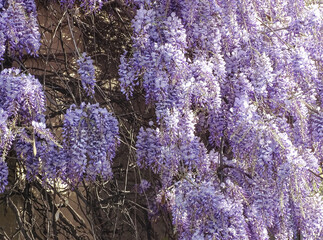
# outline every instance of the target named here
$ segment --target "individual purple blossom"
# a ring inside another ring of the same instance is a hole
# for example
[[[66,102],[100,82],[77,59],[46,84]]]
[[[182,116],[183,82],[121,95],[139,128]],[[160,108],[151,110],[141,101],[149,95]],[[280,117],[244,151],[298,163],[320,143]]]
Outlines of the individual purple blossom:
[[[87,175],[88,173],[90,179],[94,179],[95,174],[100,174],[103,178],[107,179],[112,177],[112,171],[111,167],[112,161],[115,156],[117,147],[119,143],[118,137],[119,133],[118,122],[116,118],[109,112],[104,108],[99,108],[98,105],[92,105],[91,114],[89,117],[92,121],[94,120],[96,128],[92,131],[90,137],[91,141],[87,150],[89,155],[89,166],[87,170]]]
[[[6,111],[4,111],[0,106],[0,161],[5,161],[7,155],[9,150],[10,150],[12,143],[15,137],[15,131],[12,130],[12,124],[10,120],[8,119],[8,115]]]
[[[2,56],[3,56],[5,52],[5,47],[6,49],[5,44],[6,40],[5,35],[2,29],[3,28],[2,24],[1,20],[2,22],[1,16],[0,19],[0,61],[2,60]]]
[[[4,146],[6,141],[5,140],[7,135],[9,131],[7,124],[8,115],[7,114],[0,106],[0,134],[2,137],[0,139],[0,150],[3,149]]]
[[[105,2],[109,1],[107,0],[86,0],[82,1],[68,0],[60,0],[60,2],[62,6],[66,6],[70,8],[71,8],[77,3],[75,2],[80,2],[80,6],[85,10],[89,12],[94,12],[100,10]]]
[[[141,183],[139,185],[138,184],[136,188],[138,192],[142,194],[146,192],[151,186],[151,185],[147,180],[143,179],[141,179]]]
[[[120,59],[120,63],[118,73],[119,71],[119,80],[121,91],[129,100],[129,96],[132,96],[135,86],[139,85],[138,80],[137,74],[140,72],[141,67],[136,64],[136,60],[133,58],[129,59],[126,59],[127,51],[126,51],[121,55]]]
[[[296,50],[292,57],[292,64],[291,64],[296,78],[300,77],[304,78],[306,75],[310,75],[310,76],[315,74],[316,75],[318,74],[316,69],[315,67],[315,63],[314,61],[310,59],[308,52],[303,48],[305,47],[299,47],[301,48],[297,49]]]
[[[5,190],[5,186],[9,185],[8,184],[8,168],[7,163],[1,160],[0,163],[0,193],[3,193]]]
[[[35,14],[36,12],[36,7],[35,0],[23,0],[23,4],[27,13],[31,13]]]
[[[137,162],[140,167],[145,168],[149,167],[151,169],[156,173],[160,172],[164,186],[166,186],[171,183],[172,179],[193,169],[200,168],[201,166],[201,172],[205,163],[204,161],[207,156],[205,146],[199,142],[199,138],[194,134],[195,128],[195,121],[193,113],[189,111],[182,116],[180,111],[176,109],[171,110],[167,109],[163,119],[162,120],[160,129],[154,129],[148,128],[145,130],[141,128],[138,135],[136,144]],[[163,133],[161,133],[161,129],[163,129]]]
[[[224,110],[228,107],[222,102],[221,107],[221,112],[217,107],[213,108],[210,108],[208,113],[207,122],[207,129],[209,129],[210,133],[211,133],[208,140],[213,146],[220,146],[220,143],[228,124],[227,118],[227,114],[228,115],[226,110]]]
[[[251,74],[251,82],[254,87],[255,93],[259,95],[260,96],[266,96],[267,92],[267,86],[271,86],[274,79],[272,64],[271,60],[264,52],[262,55],[256,54],[254,58],[254,65],[252,65],[250,70]]]
[[[61,147],[52,139],[43,139],[35,135],[31,136],[26,133],[26,131],[21,131],[19,135],[18,141],[15,143],[14,148],[17,154],[18,160],[25,165],[26,172],[26,179],[29,181],[34,181],[37,177],[41,179],[43,184],[46,185],[52,181],[56,181],[60,179],[64,179],[66,173],[65,169],[66,161]]]
[[[93,64],[93,60],[85,53],[83,53],[81,57],[77,60],[77,62],[79,66],[78,70],[78,74],[80,75],[82,86],[88,96],[93,96],[94,94],[94,89],[96,81],[95,78],[95,70]]]
[[[291,112],[290,116],[292,120],[291,127],[293,130],[291,134],[291,138],[293,139],[293,143],[295,146],[299,146],[306,147],[310,148],[311,144],[310,135],[310,120],[309,122],[310,116],[309,110],[307,107],[305,103],[305,101],[300,98],[299,99],[291,101],[293,103],[288,107],[290,107],[292,114]]]
[[[15,145],[15,150],[17,154],[18,158],[19,161],[20,159],[25,166],[26,170],[26,179],[29,181],[33,180],[37,177],[40,172],[41,163],[39,157],[43,149],[41,149],[41,143],[35,139],[32,139],[34,140],[28,138],[29,142],[27,144],[26,141],[27,137],[26,135],[24,140],[19,140]]]
[[[254,205],[250,205],[246,207],[245,206],[244,213],[245,215],[247,220],[246,220],[248,225],[247,232],[250,239],[261,240],[270,240],[268,230],[263,219],[262,213],[257,210]]]
[[[85,0],[87,1],[82,1],[81,6],[82,7],[86,10],[90,12],[92,12],[100,10],[105,2],[109,1],[107,0]]]
[[[318,112],[314,112],[312,113],[310,118],[311,120],[311,126],[310,126],[312,138],[314,142],[317,142],[320,146],[320,150],[323,154],[323,146],[322,148],[323,142],[323,115],[322,111]]]
[[[86,146],[88,141],[87,137],[87,133],[85,129],[79,129],[76,134],[75,139],[72,138],[70,143],[68,144],[70,145],[63,145],[65,152],[66,171],[65,176],[66,181],[70,183],[72,185],[76,184],[80,182],[86,169],[87,161],[86,150],[85,146]],[[65,139],[65,141],[67,140],[69,139]],[[67,138],[67,136],[64,137]]]
[[[154,24],[152,24],[154,20],[158,18],[158,11],[148,10],[141,6],[136,15],[132,23],[134,30],[133,40],[136,50],[131,58],[127,62],[122,56],[120,70],[120,78],[122,91],[131,95],[132,87],[139,84],[135,82],[136,78],[131,78],[130,71],[136,74],[142,72],[143,86],[146,91],[146,102],[165,101],[173,102],[169,97],[178,97],[178,93],[184,95],[183,90],[186,92],[190,88],[184,89],[187,84],[184,80],[191,79],[191,72],[184,54],[185,50],[187,46],[185,29],[181,21],[174,12],[162,20],[162,30],[159,34]]]
[[[4,1],[0,1],[0,35],[0,61],[1,61],[6,49],[7,32],[6,23],[6,13],[2,13],[4,12]]]
[[[3,7],[4,9],[4,6],[6,2],[6,0],[0,0],[0,11]]]
[[[58,146],[60,146],[56,140],[55,141],[55,137],[52,133],[46,126],[45,122],[43,121],[33,121],[32,120],[31,125],[33,128],[35,134],[42,139],[44,139],[49,142],[55,143]]]

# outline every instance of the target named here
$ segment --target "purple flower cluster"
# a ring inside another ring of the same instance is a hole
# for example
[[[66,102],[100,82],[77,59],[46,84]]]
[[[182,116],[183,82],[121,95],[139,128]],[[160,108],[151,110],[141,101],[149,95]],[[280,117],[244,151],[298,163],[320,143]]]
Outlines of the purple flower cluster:
[[[27,180],[33,180],[39,175],[41,167],[41,163],[40,154],[41,153],[43,149],[41,142],[34,140],[30,139],[28,135],[25,133],[20,134],[24,134],[24,135],[15,145],[15,150],[20,161],[21,159],[25,166],[26,172],[25,170]]]
[[[5,187],[8,183],[8,167],[5,161],[0,160],[0,193],[4,192],[5,188]]]
[[[62,178],[62,174],[65,174],[66,164],[66,160],[64,155],[61,146],[54,142],[52,138],[49,140],[45,140],[40,137],[36,135],[32,136],[28,135],[25,131],[22,130],[19,135],[18,141],[14,145],[18,158],[24,164],[25,168],[26,179],[30,181],[35,180],[37,176],[38,178],[42,179],[44,185],[51,184],[52,182]]]
[[[78,74],[80,75],[82,86],[88,96],[93,96],[94,94],[94,89],[96,81],[95,80],[95,70],[93,64],[93,60],[85,53],[83,53],[81,57],[77,60],[78,66],[79,64]]]
[[[2,23],[1,25],[1,18],[0,20],[0,60],[1,60],[3,55],[4,55],[6,48],[5,46],[6,42],[6,37],[4,31],[4,27]]]
[[[4,4],[0,4],[0,60],[5,52],[6,48],[6,43],[8,43],[11,54],[18,52],[19,54],[23,54],[25,50],[28,54],[36,55],[39,49],[40,45],[40,34],[38,28],[36,6],[34,0],[19,0],[17,1],[9,0]]]
[[[105,179],[112,178],[112,173],[111,164],[116,152],[116,148],[118,144],[118,122],[116,118],[104,108],[100,108],[98,104],[88,104],[82,103],[79,108],[73,105],[69,108],[65,116],[63,131],[64,142],[63,145],[64,158],[66,162],[66,171],[64,177],[73,184],[76,184],[85,173],[85,177],[90,180],[95,180],[97,175],[99,175]]]
[[[29,74],[25,74],[17,69],[12,68],[3,70],[0,74],[0,86],[3,86],[0,90],[0,105],[8,115],[8,117],[19,117],[21,121],[25,124],[30,124],[32,120],[40,121],[43,117],[43,113],[45,110],[45,97],[42,86],[37,79],[33,76]]]
[[[0,74],[0,84],[2,87],[0,90],[0,133],[1,131],[0,145],[1,163],[2,161],[1,170],[5,178],[6,167],[5,162],[7,154],[12,145],[15,141],[14,147],[17,154],[18,158],[23,160],[26,168],[26,178],[29,180],[33,179],[38,175],[45,164],[52,159],[58,162],[58,157],[54,154],[52,158],[47,158],[45,152],[47,152],[47,143],[57,144],[54,137],[46,127],[44,114],[45,110],[45,95],[42,87],[38,80],[32,75],[23,73],[17,69],[12,68],[3,70]],[[0,184],[4,184],[7,182],[3,179]],[[54,168],[49,168],[50,172],[54,171]],[[0,185],[3,191],[5,185]]]
[[[323,153],[323,112],[319,112],[315,113],[315,112],[311,114],[311,123],[310,130],[311,128],[311,133],[313,140],[311,140],[318,143],[318,150],[320,153],[322,157]],[[322,160],[323,162],[323,159]]]
[[[154,129],[149,128],[145,130],[141,128],[138,134],[136,143],[138,164],[140,168],[150,168],[155,172],[159,172],[161,171],[160,167],[165,165],[162,164],[162,163],[160,158],[162,145],[160,141],[160,133],[158,129],[154,130]],[[161,163],[160,165],[158,164]]]
[[[135,51],[132,58],[127,61],[123,55],[119,72],[122,91],[128,95],[131,95],[134,87],[139,84],[133,74],[142,74],[143,84],[146,91],[146,100],[152,102],[161,101],[168,105],[175,101],[180,104],[177,99],[183,90],[187,91],[187,84],[183,82],[184,78],[190,78],[191,72],[188,68],[188,63],[184,55],[185,49],[187,47],[186,38],[186,34],[180,19],[173,13],[169,16],[161,21],[162,29],[160,33],[153,22],[162,17],[157,11],[151,10],[147,10],[142,7],[137,12],[137,14],[133,21],[134,33],[133,39]],[[169,99],[171,97],[174,99]]]
[[[7,124],[8,115],[7,115],[6,111],[4,111],[1,107],[0,110],[0,134],[2,137],[0,139],[0,149],[2,149],[4,148],[6,144],[6,140],[8,139],[8,135],[10,131],[9,130]]]
[[[141,167],[149,168],[163,176],[162,180],[166,186],[172,183],[173,177],[184,174],[205,164],[206,152],[205,146],[200,142],[198,137],[194,135],[195,122],[194,117],[192,112],[188,112],[185,116],[180,116],[181,114],[178,110],[174,109],[170,111],[167,110],[160,128],[154,129],[148,128],[145,130],[141,128],[138,135],[136,144],[138,164]]]
[[[174,199],[171,204],[171,208],[174,215],[173,221],[180,233],[181,231],[180,239],[249,239],[249,223],[245,217],[244,219],[244,204],[243,199],[232,198],[225,192],[230,190],[230,182],[227,183],[220,186],[213,183],[212,180],[199,182],[192,178],[176,183],[173,191]],[[266,230],[262,225],[262,229],[258,229],[263,236],[258,239],[269,239]],[[250,225],[254,223],[253,221]]]

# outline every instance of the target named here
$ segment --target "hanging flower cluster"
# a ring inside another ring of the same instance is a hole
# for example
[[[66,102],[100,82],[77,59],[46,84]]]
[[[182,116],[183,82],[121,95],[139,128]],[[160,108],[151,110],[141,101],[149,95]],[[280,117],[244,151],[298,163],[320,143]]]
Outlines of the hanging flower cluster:
[[[62,176],[73,183],[77,183],[82,178],[84,174],[87,179],[95,181],[97,174],[106,179],[112,178],[112,171],[111,167],[112,161],[116,153],[116,148],[118,144],[118,122],[116,118],[104,108],[100,108],[98,104],[88,104],[82,103],[78,109],[75,105],[72,105],[65,115],[63,130],[64,143],[63,144],[63,152],[66,163],[66,172]]]
[[[28,54],[36,55],[39,49],[40,45],[40,36],[39,29],[37,21],[37,15],[35,2],[32,0],[4,0],[0,2],[0,60],[1,60],[6,50],[6,46],[9,46],[8,50],[13,54],[17,52],[21,55],[26,52]]]
[[[78,66],[79,64],[78,74],[80,75],[82,86],[88,96],[93,96],[94,92],[95,82],[96,84],[95,77],[95,70],[93,64],[93,60],[85,53],[83,53],[81,57],[77,60]]]
[[[42,86],[36,78],[30,74],[26,74],[22,73],[19,69],[12,68],[10,69],[4,69],[0,74],[0,84],[2,87],[0,90],[0,105],[7,113],[9,117],[15,117],[19,116],[20,119],[24,124],[31,123],[32,120],[40,120],[42,114],[45,110],[45,97]]]

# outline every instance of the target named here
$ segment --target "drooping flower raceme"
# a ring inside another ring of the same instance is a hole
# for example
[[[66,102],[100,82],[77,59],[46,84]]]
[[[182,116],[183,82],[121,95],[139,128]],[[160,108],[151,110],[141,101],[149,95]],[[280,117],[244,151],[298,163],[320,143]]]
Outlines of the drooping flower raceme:
[[[17,1],[9,0],[4,4],[0,5],[0,60],[3,55],[5,51],[5,46],[7,42],[12,55],[17,52],[21,55],[25,52],[29,54],[36,55],[39,49],[40,45],[40,35],[38,27],[37,18],[36,6],[34,0],[19,0]]]
[[[79,108],[73,105],[69,108],[65,116],[63,131],[63,139],[64,137],[63,150],[64,158],[66,162],[66,175],[61,176],[75,185],[85,174],[85,177],[91,180],[95,180],[97,175],[99,175],[105,179],[108,179],[112,177],[112,173],[111,164],[116,152],[116,148],[118,144],[118,122],[116,118],[104,108],[100,108],[98,104],[88,104],[82,103]]]
[[[3,192],[5,187],[8,183],[8,178],[7,180],[8,174],[8,168],[5,161],[3,160],[5,160],[2,155],[3,155],[3,149],[5,149],[7,144],[11,143],[10,142],[10,136],[7,135],[10,134],[9,130],[7,126],[7,120],[8,116],[4,110],[0,107],[0,132],[1,136],[0,141],[0,152],[1,156],[0,163],[0,192]]]
[[[171,207],[174,214],[174,223],[178,228],[179,232],[183,233],[179,238],[181,239],[249,239],[248,232],[249,228],[248,223],[244,217],[243,199],[236,199],[228,197],[226,192],[218,185],[214,184],[211,179],[208,181],[197,182],[193,179],[188,179],[176,183],[174,191],[174,199]],[[258,229],[264,233],[261,239],[269,239],[265,229]],[[229,184],[223,184],[223,186],[230,185],[230,181]],[[251,222],[252,224],[256,222]]]
[[[85,54],[87,53],[83,53],[81,57],[77,61],[77,62],[79,66],[78,73],[80,75],[82,86],[88,96],[93,96],[94,92],[95,82],[95,70],[93,65],[93,61],[90,57]]]
[[[33,120],[40,121],[43,117],[43,113],[45,110],[45,97],[42,86],[38,80],[33,76],[29,74],[23,74],[20,70],[12,68],[3,70],[0,74],[0,84],[2,87],[0,90],[0,105],[7,113],[9,117],[19,117],[21,121],[26,124],[31,122]]]
[[[8,183],[8,167],[6,163],[7,162],[5,162],[1,160],[0,161],[0,192],[3,192],[5,189],[5,187]]]
[[[7,124],[8,115],[7,115],[6,111],[4,111],[1,107],[0,110],[0,133],[2,137],[1,136],[0,143],[0,149],[3,149],[6,143],[6,139],[8,138],[9,130]]]

